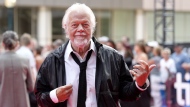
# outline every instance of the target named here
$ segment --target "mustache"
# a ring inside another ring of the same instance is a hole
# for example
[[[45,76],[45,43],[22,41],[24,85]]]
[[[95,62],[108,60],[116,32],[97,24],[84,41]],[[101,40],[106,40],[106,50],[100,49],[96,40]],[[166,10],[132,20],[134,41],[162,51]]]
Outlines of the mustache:
[[[85,33],[76,33],[75,36],[87,36],[87,34]]]

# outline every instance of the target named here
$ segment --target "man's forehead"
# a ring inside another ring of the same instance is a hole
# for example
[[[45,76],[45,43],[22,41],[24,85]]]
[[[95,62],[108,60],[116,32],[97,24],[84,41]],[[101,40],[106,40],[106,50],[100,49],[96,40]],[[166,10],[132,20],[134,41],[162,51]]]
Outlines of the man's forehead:
[[[72,11],[69,15],[69,19],[74,19],[72,18],[81,19],[89,19],[90,21],[90,15],[86,13],[88,12],[81,11]]]

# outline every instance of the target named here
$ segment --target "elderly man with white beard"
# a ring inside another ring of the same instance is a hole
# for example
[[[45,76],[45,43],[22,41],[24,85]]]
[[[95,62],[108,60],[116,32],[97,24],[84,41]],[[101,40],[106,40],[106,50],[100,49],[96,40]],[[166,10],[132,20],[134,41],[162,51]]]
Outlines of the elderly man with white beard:
[[[41,67],[38,73],[35,88],[35,93],[37,98],[38,104],[42,107],[116,107],[120,106],[119,100],[137,100],[142,92],[147,89],[149,85],[148,76],[150,72],[156,65],[149,65],[143,61],[139,61],[139,65],[135,65],[133,69],[130,71],[124,61],[123,57],[115,50],[107,46],[98,43],[93,35],[95,28],[96,24],[95,19],[95,15],[89,7],[84,4],[77,3],[69,7],[64,15],[62,23],[62,27],[65,29],[66,35],[69,39],[68,41],[53,52],[47,56]],[[133,76],[132,78],[131,73]]]

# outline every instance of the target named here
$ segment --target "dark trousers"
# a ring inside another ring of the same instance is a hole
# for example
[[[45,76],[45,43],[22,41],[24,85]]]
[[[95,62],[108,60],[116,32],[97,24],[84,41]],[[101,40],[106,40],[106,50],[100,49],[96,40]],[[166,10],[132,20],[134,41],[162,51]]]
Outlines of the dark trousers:
[[[30,92],[29,94],[30,106],[31,107],[38,107],[36,98],[34,92]]]

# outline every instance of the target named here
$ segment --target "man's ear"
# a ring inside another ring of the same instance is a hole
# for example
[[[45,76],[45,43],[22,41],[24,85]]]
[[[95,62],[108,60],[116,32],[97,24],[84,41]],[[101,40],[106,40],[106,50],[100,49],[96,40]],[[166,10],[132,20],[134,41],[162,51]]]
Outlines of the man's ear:
[[[67,29],[67,25],[65,24],[61,26],[63,27],[62,28],[66,30]]]
[[[69,38],[68,33],[68,27],[65,23],[63,27],[63,28],[65,32],[66,38]]]

